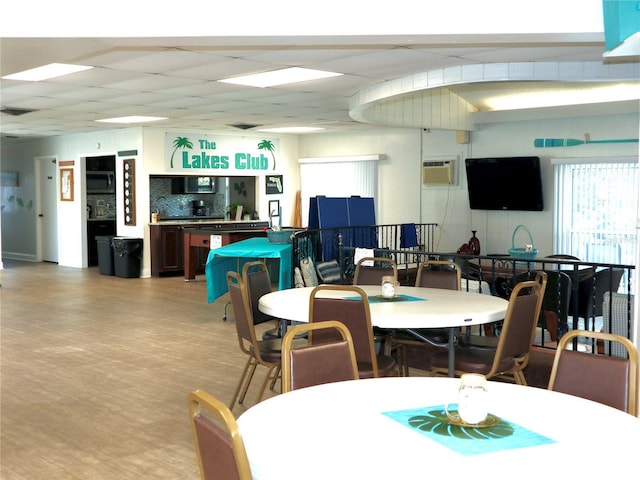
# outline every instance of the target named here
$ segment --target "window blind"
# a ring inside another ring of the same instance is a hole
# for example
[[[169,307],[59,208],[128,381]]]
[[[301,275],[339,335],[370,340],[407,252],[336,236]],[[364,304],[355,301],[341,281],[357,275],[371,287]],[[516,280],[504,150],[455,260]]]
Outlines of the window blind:
[[[300,159],[301,191],[301,200],[303,225],[308,225],[309,198],[322,195],[329,197],[342,197],[357,196],[373,198],[376,205],[377,183],[377,160],[379,155],[367,157],[344,158],[334,157],[323,159]]]
[[[630,157],[608,159],[551,159],[554,166],[554,252],[574,255],[585,261],[618,264],[634,264],[636,257],[636,219],[638,214],[639,180],[640,168],[637,159]]]

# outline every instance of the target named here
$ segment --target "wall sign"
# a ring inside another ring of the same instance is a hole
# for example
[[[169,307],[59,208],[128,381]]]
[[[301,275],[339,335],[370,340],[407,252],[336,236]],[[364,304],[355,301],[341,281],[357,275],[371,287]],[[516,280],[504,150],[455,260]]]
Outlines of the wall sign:
[[[283,194],[283,175],[266,175],[265,179],[266,181],[266,194]]]
[[[172,172],[212,175],[244,175],[251,176],[276,170],[279,143],[277,139],[273,139],[261,137],[243,137],[189,133],[185,134],[165,133],[165,167],[167,171]]]
[[[136,215],[135,192],[135,159],[125,159],[123,162],[123,169],[124,205],[125,225],[134,226],[136,225]]]

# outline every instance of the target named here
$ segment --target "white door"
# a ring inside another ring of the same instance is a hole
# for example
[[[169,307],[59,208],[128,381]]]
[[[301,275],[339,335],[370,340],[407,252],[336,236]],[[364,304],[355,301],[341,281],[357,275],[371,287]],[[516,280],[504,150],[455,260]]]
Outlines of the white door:
[[[35,164],[38,197],[36,203],[37,213],[37,223],[36,228],[38,244],[38,256],[42,261],[58,263],[57,201],[57,157],[53,156],[47,156],[45,157],[36,157]]]

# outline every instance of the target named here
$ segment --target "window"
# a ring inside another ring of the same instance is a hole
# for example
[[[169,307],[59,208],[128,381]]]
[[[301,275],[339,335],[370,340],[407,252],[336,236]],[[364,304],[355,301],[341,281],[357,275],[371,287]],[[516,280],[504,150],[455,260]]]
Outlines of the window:
[[[551,159],[554,169],[555,208],[554,213],[554,252],[570,254],[579,257],[582,261],[605,263],[634,265],[636,257],[636,220],[638,215],[639,179],[639,165],[637,159],[629,157],[606,159]]]

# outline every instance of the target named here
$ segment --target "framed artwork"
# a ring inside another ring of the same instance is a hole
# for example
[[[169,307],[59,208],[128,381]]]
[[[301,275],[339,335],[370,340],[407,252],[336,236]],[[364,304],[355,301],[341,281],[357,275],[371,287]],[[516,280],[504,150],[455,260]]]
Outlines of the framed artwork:
[[[283,194],[283,175],[266,175],[265,180],[266,178],[266,194]]]
[[[74,168],[60,168],[60,201],[74,201]]]
[[[280,218],[280,204],[279,200],[269,200],[268,204],[269,208],[269,217],[271,226],[276,225],[281,225]]]
[[[125,218],[124,225],[135,226],[136,224],[135,177],[135,159],[123,159],[123,180],[124,194],[123,199],[124,203],[123,208]]]

